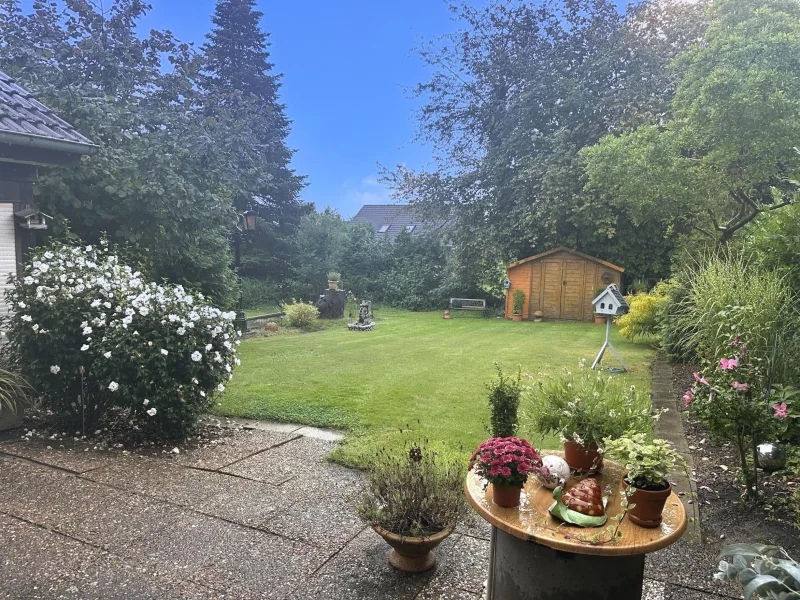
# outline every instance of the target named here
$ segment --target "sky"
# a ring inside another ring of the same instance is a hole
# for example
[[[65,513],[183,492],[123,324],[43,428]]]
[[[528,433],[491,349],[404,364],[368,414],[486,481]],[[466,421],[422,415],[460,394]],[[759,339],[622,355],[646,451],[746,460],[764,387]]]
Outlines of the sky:
[[[258,9],[264,13],[262,27],[270,33],[272,59],[277,72],[283,73],[282,100],[293,123],[288,145],[296,151],[292,164],[297,173],[307,177],[307,186],[300,195],[303,200],[315,203],[319,211],[329,205],[346,217],[354,215],[363,204],[393,203],[386,189],[378,180],[377,162],[390,168],[401,163],[416,169],[431,163],[432,149],[413,140],[417,129],[414,114],[417,103],[409,97],[408,88],[426,79],[429,72],[414,50],[423,40],[457,29],[443,0],[405,0],[401,3],[381,0],[258,0]],[[215,0],[149,0],[153,8],[142,26],[170,30],[180,39],[201,45],[210,27]]]

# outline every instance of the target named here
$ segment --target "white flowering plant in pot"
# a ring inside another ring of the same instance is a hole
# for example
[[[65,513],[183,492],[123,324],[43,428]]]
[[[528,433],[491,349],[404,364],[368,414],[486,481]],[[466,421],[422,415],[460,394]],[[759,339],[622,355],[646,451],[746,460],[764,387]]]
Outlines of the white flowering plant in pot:
[[[181,286],[147,282],[141,273],[124,264],[105,244],[82,246],[57,243],[34,249],[21,277],[14,277],[7,298],[14,311],[6,321],[10,350],[25,372],[46,407],[58,412],[71,411],[87,427],[99,421],[111,406],[121,408],[146,429],[167,437],[183,437],[192,431],[199,416],[211,406],[216,395],[223,391],[236,364],[239,333],[233,327],[234,312],[226,313],[206,303],[202,295],[189,293]]]

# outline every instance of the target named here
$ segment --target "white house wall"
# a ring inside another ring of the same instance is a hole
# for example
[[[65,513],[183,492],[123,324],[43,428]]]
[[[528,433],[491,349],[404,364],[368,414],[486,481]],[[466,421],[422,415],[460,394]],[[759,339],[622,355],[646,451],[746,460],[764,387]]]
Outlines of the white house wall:
[[[5,292],[11,287],[8,283],[9,275],[16,274],[16,248],[14,214],[13,216],[14,205],[10,203],[0,203],[0,314],[5,315],[9,313],[9,308],[6,303],[5,296]]]

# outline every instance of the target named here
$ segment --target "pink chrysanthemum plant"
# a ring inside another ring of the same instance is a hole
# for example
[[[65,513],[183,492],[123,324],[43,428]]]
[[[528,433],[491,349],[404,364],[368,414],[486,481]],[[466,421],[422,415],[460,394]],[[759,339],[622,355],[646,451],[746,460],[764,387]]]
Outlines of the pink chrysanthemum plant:
[[[542,467],[542,461],[539,454],[528,441],[515,437],[493,437],[481,444],[472,455],[469,465],[470,469],[490,483],[500,486],[504,486],[522,488],[530,475],[538,472]]]

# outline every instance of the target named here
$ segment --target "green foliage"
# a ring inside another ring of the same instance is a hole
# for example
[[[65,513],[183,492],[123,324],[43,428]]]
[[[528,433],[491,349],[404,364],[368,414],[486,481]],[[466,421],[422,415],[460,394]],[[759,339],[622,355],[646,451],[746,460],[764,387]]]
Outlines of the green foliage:
[[[5,357],[0,357],[0,414],[4,411],[16,412],[20,404],[27,404],[30,400],[33,390],[16,365]]]
[[[620,327],[620,335],[632,340],[645,339],[654,339],[659,335],[664,317],[664,310],[667,300],[667,284],[659,283],[649,292],[640,292],[626,298],[629,305],[629,312],[615,320]]]
[[[313,305],[301,301],[289,304],[284,307],[286,315],[286,322],[288,326],[308,330],[313,329],[319,317],[319,310]]]
[[[203,295],[187,293],[182,287],[152,284],[103,247],[54,244],[34,249],[21,277],[7,296],[15,311],[8,321],[9,352],[32,383],[45,407],[57,412],[72,412],[85,428],[97,423],[114,406],[145,430],[180,439],[191,432],[199,416],[208,410],[219,392],[223,392],[237,358],[238,335],[233,326],[234,313],[224,313],[204,303]]]
[[[490,436],[502,438],[516,436],[519,421],[518,416],[518,411],[521,395],[521,367],[515,377],[510,378],[504,375],[499,364],[495,363],[498,375],[497,379],[486,385],[489,390],[490,421],[491,425]]]
[[[660,222],[669,227],[690,226],[723,243],[764,211],[774,210],[797,200],[800,154],[792,148],[800,141],[800,121],[792,117],[800,111],[800,79],[786,74],[800,71],[800,6],[792,0],[718,0],[709,12],[712,20],[701,41],[684,52],[674,64],[683,75],[670,107],[671,118],[665,122],[660,118],[620,136],[609,135],[583,153],[588,169],[588,188],[611,199],[617,207],[628,209],[635,223]]]
[[[719,557],[718,571],[713,575],[716,580],[737,582],[742,586],[745,600],[797,600],[800,596],[800,566],[786,552],[783,548],[759,544],[740,544],[725,545]]]
[[[369,464],[366,484],[357,506],[358,514],[365,523],[378,526],[395,534],[411,537],[420,537],[432,535],[459,524],[472,514],[463,491],[465,470],[460,462],[443,457],[426,442],[408,444],[407,440],[402,452],[391,453],[383,449],[377,452]]]
[[[512,295],[513,309],[513,314],[522,314],[524,308],[525,296],[525,292],[521,289],[515,289]]]
[[[277,285],[270,281],[248,277],[241,277],[243,303],[245,308],[248,309],[271,305],[277,305],[280,297],[280,291]]]
[[[605,452],[608,457],[622,463],[627,471],[627,479],[636,487],[643,489],[665,489],[667,482],[667,474],[676,467],[685,464],[681,456],[668,441],[661,439],[651,439],[645,433],[638,433],[615,439],[605,439]]]
[[[542,376],[534,383],[530,413],[534,429],[540,433],[558,435],[564,440],[574,441],[583,445],[594,443],[602,450],[605,440],[618,438],[630,433],[652,433],[653,421],[660,413],[654,415],[648,398],[637,391],[636,387],[625,383],[623,378],[607,375],[587,369],[582,361],[577,375],[567,369],[562,376]]]
[[[763,215],[756,223],[750,237],[747,241],[747,248],[753,251],[755,259],[768,269],[775,270],[785,275],[795,292],[800,293],[800,204],[787,207],[782,210]]]
[[[341,273],[334,271],[329,271],[327,275],[328,280],[331,281],[339,282],[341,279]]]

